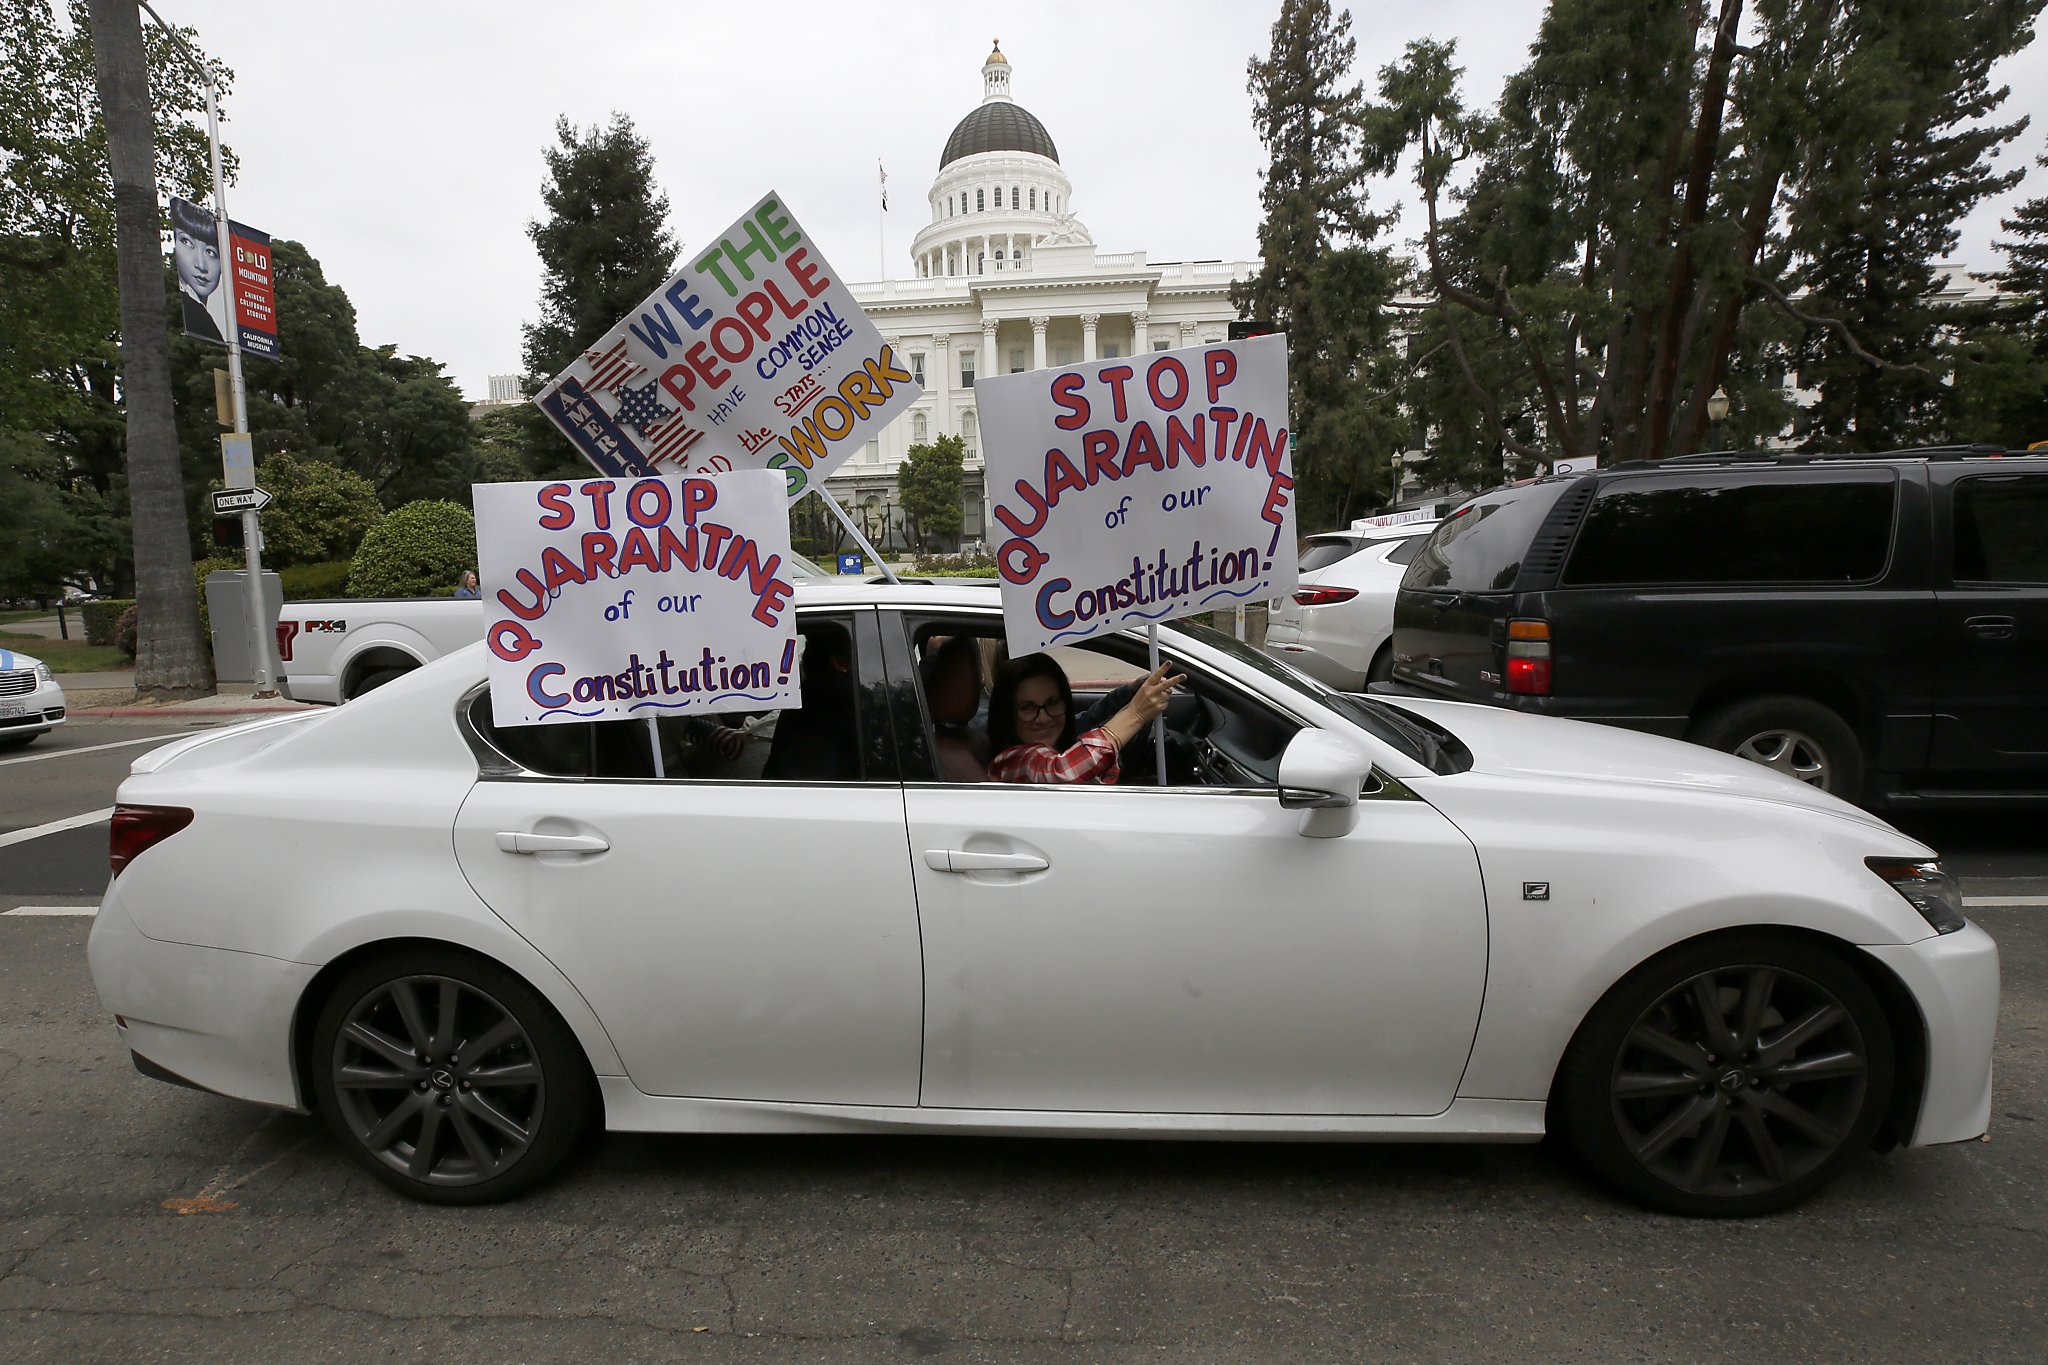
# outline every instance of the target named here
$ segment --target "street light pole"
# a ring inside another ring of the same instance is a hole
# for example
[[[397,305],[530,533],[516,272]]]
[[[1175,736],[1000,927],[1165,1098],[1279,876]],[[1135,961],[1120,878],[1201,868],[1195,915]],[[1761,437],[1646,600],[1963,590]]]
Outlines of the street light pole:
[[[214,85],[210,74],[196,54],[146,0],[138,0],[142,8],[174,44],[197,75],[205,97],[214,206],[216,215],[216,243],[221,263],[227,322],[223,339],[227,343],[234,436],[248,437],[246,394],[236,306],[235,271]],[[259,521],[255,510],[240,513],[244,540],[249,640],[253,695],[273,698],[277,693],[270,666],[271,643],[264,634],[265,606],[262,589]]]

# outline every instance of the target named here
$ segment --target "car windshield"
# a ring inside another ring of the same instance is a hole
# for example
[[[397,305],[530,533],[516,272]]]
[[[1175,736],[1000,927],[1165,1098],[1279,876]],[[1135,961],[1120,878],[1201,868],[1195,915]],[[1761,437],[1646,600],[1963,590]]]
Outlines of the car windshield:
[[[1334,711],[1391,746],[1440,773],[1460,772],[1466,765],[1456,761],[1463,748],[1452,734],[1373,697],[1336,691],[1309,676],[1217,629],[1187,621],[1176,622],[1174,629],[1224,653],[1240,663]]]

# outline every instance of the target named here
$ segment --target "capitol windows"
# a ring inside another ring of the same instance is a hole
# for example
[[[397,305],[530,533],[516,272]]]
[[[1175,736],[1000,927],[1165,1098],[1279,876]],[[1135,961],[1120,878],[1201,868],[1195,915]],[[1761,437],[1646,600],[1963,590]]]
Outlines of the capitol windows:
[[[976,212],[980,212],[985,211],[985,191],[977,188],[975,199]]]
[[[912,430],[912,440],[914,444],[924,444],[928,438],[928,422],[925,413],[913,413]]]
[[[910,356],[911,367],[914,380],[921,388],[925,383],[925,365],[926,357],[924,353],[912,352]]]
[[[1055,348],[1055,364],[1062,367],[1069,366],[1074,363],[1074,348],[1070,345],[1063,345]]]
[[[961,416],[961,432],[965,456],[971,458],[977,454],[978,430],[977,418],[973,409],[964,410]]]
[[[1102,357],[1106,359],[1115,359],[1120,357],[1121,353],[1120,344],[1111,342],[1103,344],[1102,351]]]
[[[962,387],[971,389],[975,386],[976,370],[976,360],[973,351],[961,352],[960,367]]]
[[[1020,207],[1019,200],[1020,192],[1018,188],[1013,186],[1010,191],[1010,206],[1013,211]]]
[[[1034,187],[1028,192],[1029,206],[1032,211],[1036,211],[1038,206],[1037,201],[1037,189]]]
[[[1009,372],[1013,374],[1024,372],[1026,368],[1025,357],[1025,351],[1021,348],[1012,348],[1009,353]]]

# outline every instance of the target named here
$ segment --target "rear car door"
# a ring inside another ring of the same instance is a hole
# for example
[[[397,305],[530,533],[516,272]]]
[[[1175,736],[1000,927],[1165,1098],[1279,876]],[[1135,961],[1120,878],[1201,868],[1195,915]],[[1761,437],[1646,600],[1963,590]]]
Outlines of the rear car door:
[[[591,1004],[639,1090],[656,1095],[872,1105],[916,1105],[923,994],[918,932],[892,732],[886,715],[873,609],[801,612],[803,710],[661,723],[664,777],[656,778],[644,721],[573,722],[493,730],[484,693],[468,713],[486,757],[496,754],[459,813],[453,839],[464,874],[491,908],[561,969]]]
[[[1938,720],[1928,786],[2038,791],[2048,789],[2048,468],[2025,468],[2036,461],[1932,466],[1937,488],[1947,495],[1937,503],[1937,535],[1947,532],[1949,574],[1938,592],[1937,667],[1939,671]]]

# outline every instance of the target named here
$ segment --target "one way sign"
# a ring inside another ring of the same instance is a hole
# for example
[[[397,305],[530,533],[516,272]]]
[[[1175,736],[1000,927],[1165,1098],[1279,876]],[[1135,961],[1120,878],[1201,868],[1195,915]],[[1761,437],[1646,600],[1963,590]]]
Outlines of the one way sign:
[[[274,500],[269,492],[259,487],[216,490],[211,493],[213,516],[222,517],[242,512],[260,512]]]

